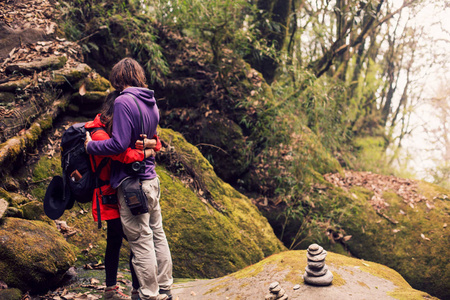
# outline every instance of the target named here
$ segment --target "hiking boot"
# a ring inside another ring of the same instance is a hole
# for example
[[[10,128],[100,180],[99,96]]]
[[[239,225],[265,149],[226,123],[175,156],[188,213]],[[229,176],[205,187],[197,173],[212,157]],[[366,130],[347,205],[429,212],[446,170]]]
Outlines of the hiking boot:
[[[160,295],[167,295],[167,300],[172,300],[173,297],[172,296],[171,290],[168,290],[160,289],[159,292]]]
[[[133,288],[131,294],[131,299],[134,300],[140,300],[139,293],[139,291]]]
[[[156,298],[152,298],[152,300],[168,300],[172,299],[172,296],[170,294],[170,299],[167,294],[161,294],[161,290],[160,293]],[[134,289],[133,288],[131,295],[131,299],[134,300],[141,300],[141,299],[139,295],[139,291]]]
[[[105,288],[104,297],[105,300],[130,300],[131,298],[130,296],[126,295],[120,291],[118,286],[111,286]]]

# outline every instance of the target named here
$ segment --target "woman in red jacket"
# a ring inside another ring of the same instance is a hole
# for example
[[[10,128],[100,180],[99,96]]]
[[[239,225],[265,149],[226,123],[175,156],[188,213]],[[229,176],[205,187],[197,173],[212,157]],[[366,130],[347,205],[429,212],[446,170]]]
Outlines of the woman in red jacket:
[[[117,282],[117,273],[119,261],[120,249],[122,244],[122,240],[125,236],[121,224],[116,194],[116,190],[111,187],[109,182],[111,167],[110,160],[102,169],[99,176],[100,182],[106,183],[94,191],[92,206],[92,212],[94,220],[98,222],[98,216],[107,223],[107,243],[104,261],[105,259],[106,286],[104,299],[132,299],[124,294],[118,289]],[[107,96],[100,114],[97,115],[94,120],[86,123],[84,128],[93,129],[91,135],[92,140],[102,140],[109,139],[112,131],[112,125],[114,101],[120,93],[114,91]],[[106,157],[125,163],[130,163],[144,160],[144,151],[142,150],[128,148],[125,152],[118,155],[108,156],[93,156],[95,163],[94,171]],[[143,144],[146,146],[145,157],[154,156],[156,151],[160,151],[161,145],[158,137],[154,136],[153,140],[144,138]],[[131,262],[132,252],[130,255],[130,267],[132,276],[133,286],[138,282]]]

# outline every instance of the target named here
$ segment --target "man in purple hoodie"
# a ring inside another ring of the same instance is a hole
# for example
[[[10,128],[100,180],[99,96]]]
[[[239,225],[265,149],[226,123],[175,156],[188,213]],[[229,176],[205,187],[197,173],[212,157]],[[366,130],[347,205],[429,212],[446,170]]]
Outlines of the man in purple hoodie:
[[[159,201],[160,194],[159,179],[155,171],[155,161],[152,156],[145,159],[145,172],[136,174],[141,180],[143,189],[148,199],[148,213],[133,215],[126,204],[120,184],[128,177],[127,166],[117,161],[112,161],[110,183],[113,188],[117,188],[120,207],[120,215],[124,232],[127,237],[131,250],[134,255],[132,262],[140,286],[133,286],[132,299],[154,299],[159,300],[172,299],[171,286],[173,282],[172,273],[172,263],[171,254],[163,228],[161,212]],[[136,141],[140,139],[141,133],[151,137],[155,135],[159,119],[159,112],[153,92],[147,88],[144,70],[136,61],[130,58],[125,58],[119,62],[111,69],[110,82],[115,89],[123,92],[115,99],[112,135],[111,139],[100,141],[92,141],[88,139],[85,150],[91,155],[113,155],[123,153],[128,147],[135,148]],[[141,113],[143,122],[143,133],[141,129]]]

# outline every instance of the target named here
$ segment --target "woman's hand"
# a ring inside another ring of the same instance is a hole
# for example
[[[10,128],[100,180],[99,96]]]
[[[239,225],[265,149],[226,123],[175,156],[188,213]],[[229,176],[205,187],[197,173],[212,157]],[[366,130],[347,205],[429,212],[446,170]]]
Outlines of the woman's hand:
[[[145,151],[145,158],[151,157],[155,157],[156,156],[156,152],[152,149],[149,149]]]
[[[89,132],[87,130],[86,132],[86,137],[84,145],[86,151],[88,154],[87,147],[88,144],[91,140],[92,142],[92,139]]]

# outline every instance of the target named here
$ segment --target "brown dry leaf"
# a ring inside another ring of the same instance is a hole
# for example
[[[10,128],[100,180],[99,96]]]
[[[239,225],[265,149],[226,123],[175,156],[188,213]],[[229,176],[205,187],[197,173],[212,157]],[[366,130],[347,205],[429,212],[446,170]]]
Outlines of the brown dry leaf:
[[[90,280],[90,284],[95,285],[96,284],[100,284],[100,281],[99,280],[95,278],[91,278]]]
[[[80,86],[79,90],[79,94],[82,96],[84,96],[86,93],[86,88],[84,83]]]
[[[15,46],[10,52],[8,56],[11,57],[12,57],[17,48]]]
[[[352,235],[348,235],[343,237],[343,241],[345,241],[345,242],[351,239],[352,237]]]
[[[75,299],[76,295],[75,293],[71,292],[67,294],[63,297],[68,300],[72,300]]]
[[[447,227],[447,223],[444,223],[443,226],[443,228],[446,228]]]

